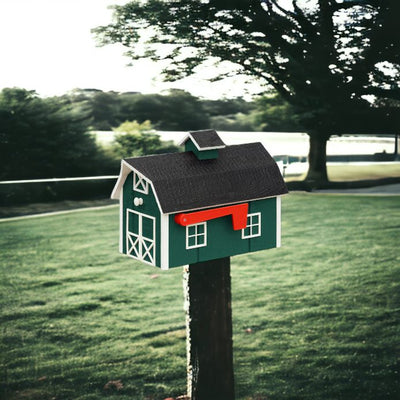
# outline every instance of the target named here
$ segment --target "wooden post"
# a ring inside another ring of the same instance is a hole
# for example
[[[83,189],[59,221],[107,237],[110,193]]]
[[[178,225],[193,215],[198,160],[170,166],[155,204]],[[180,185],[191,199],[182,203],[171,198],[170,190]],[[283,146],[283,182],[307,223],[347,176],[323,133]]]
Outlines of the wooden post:
[[[185,301],[187,328],[188,396],[193,400],[234,400],[234,386],[232,340],[231,280],[230,275],[230,257],[192,264],[185,268],[184,280],[185,286]]]

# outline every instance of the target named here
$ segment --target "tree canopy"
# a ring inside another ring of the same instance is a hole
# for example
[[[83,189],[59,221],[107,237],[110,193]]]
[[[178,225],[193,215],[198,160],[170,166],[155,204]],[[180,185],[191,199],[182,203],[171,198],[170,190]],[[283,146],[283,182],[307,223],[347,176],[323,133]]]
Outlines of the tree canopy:
[[[116,134],[112,147],[113,156],[119,159],[130,157],[135,157],[144,155],[176,152],[180,149],[172,142],[162,141],[159,135],[154,130],[149,120],[139,123],[136,121],[126,121],[116,128],[113,129]]]
[[[326,142],[332,134],[357,133],[387,134],[397,132],[400,120],[400,53],[399,48],[400,36],[396,33],[400,6],[398,0],[167,0],[149,0],[144,1],[134,1],[122,6],[115,6],[114,21],[108,25],[94,30],[102,44],[121,43],[128,48],[128,53],[133,59],[148,58],[167,63],[164,72],[166,79],[175,80],[195,73],[200,64],[211,61],[233,63],[228,73],[239,73],[263,79],[269,87],[273,87],[293,108],[293,112],[297,114],[297,120],[310,136],[309,171],[308,178],[314,180],[326,180]]]
[[[0,92],[0,179],[21,179],[75,176],[80,176],[93,173],[94,165],[102,157],[98,150],[94,140],[88,133],[88,129],[90,121],[85,107],[77,104],[73,107],[59,98],[51,98],[45,99],[39,98],[35,92],[16,88],[4,89]],[[106,165],[97,165],[100,169]],[[97,173],[101,172],[97,168]]]
[[[185,91],[175,89],[163,94],[144,94],[136,92],[121,93],[115,92],[104,92],[100,90],[90,89],[78,89],[63,97],[72,104],[77,102],[86,104],[92,119],[91,122],[93,129],[100,130],[109,130],[118,126],[126,120],[136,120],[141,123],[150,119],[154,127],[161,130],[193,130],[206,128],[209,124],[209,115],[202,101],[198,98]]]

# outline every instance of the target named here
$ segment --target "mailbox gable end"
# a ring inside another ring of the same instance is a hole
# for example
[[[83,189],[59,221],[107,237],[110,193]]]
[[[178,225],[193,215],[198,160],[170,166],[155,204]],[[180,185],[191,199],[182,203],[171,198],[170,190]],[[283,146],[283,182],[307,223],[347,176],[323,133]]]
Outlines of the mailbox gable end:
[[[156,266],[161,266],[161,214],[155,194],[151,182],[134,170],[128,173],[122,186],[120,197],[120,252],[140,261]]]

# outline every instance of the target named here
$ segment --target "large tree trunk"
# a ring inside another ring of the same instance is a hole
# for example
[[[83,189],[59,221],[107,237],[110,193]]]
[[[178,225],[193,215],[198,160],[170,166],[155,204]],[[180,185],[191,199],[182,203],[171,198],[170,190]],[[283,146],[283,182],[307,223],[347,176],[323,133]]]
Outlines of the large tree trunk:
[[[309,134],[310,139],[309,156],[308,154],[309,169],[305,180],[313,184],[326,183],[328,180],[326,161],[326,147],[329,136],[314,134]]]

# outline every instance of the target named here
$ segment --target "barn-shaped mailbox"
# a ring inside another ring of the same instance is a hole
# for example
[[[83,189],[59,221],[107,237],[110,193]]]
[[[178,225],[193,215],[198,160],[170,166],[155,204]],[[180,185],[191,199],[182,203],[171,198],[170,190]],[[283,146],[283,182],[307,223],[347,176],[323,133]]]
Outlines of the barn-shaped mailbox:
[[[196,263],[280,246],[280,196],[287,193],[287,189],[277,165],[261,143],[254,143],[226,146],[214,130],[189,132],[183,140],[186,152],[122,159],[120,174],[111,196],[120,200],[120,252],[146,263],[166,269],[177,266]]]

